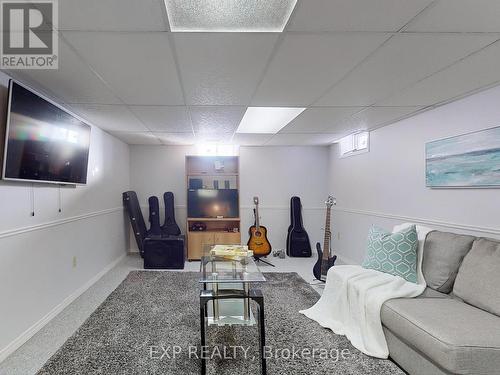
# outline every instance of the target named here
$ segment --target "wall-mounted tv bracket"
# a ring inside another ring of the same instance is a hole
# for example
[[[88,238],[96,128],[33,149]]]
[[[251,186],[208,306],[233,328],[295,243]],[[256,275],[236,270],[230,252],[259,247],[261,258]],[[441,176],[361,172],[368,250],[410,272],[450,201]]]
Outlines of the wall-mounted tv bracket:
[[[30,198],[30,205],[31,215],[32,217],[35,216],[35,198],[34,187],[34,183],[32,183],[30,187],[30,192],[29,190]]]

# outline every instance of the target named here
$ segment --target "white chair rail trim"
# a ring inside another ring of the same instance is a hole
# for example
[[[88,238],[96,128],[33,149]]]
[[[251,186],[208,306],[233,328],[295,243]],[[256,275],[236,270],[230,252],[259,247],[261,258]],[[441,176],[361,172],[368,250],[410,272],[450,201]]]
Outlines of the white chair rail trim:
[[[58,226],[81,220],[84,220],[98,216],[107,215],[122,211],[125,209],[122,207],[116,207],[87,213],[70,217],[29,226],[7,230],[0,233],[0,239],[12,236],[23,234],[28,232],[46,229],[52,227]]]
[[[335,211],[343,212],[351,214],[378,217],[417,223],[431,225],[453,229],[483,233],[496,235],[500,235],[500,228],[487,227],[471,225],[460,223],[456,223],[425,218],[398,215],[380,212],[339,207],[333,207],[334,212]]]

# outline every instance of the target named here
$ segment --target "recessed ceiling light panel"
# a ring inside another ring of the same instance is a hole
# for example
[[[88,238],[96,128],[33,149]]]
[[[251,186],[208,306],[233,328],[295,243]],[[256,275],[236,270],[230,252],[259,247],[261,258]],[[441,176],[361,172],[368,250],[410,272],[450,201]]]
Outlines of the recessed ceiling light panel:
[[[305,110],[305,108],[285,107],[248,107],[242,120],[237,130],[237,133],[250,133],[275,134],[289,123]]]
[[[282,32],[298,0],[165,0],[170,27],[172,32]]]

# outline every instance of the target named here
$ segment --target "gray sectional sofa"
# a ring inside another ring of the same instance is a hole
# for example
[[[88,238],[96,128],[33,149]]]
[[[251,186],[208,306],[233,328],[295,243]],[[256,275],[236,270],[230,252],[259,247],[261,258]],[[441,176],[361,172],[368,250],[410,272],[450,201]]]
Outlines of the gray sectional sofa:
[[[381,318],[388,344],[391,358],[410,374],[428,375],[437,374],[500,374],[500,241],[437,231],[429,232],[425,241],[423,260],[423,270],[428,286],[421,296],[413,299],[391,299],[382,306]]]

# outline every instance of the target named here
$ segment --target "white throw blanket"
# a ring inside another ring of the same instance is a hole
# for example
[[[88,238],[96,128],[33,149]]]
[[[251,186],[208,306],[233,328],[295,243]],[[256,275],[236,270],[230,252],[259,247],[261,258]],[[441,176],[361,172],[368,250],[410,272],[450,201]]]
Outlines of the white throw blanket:
[[[403,278],[353,265],[335,266],[329,270],[324,291],[319,301],[309,309],[300,312],[319,323],[323,327],[328,328],[337,334],[345,335],[357,349],[370,356],[381,358],[388,358],[389,353],[385,336],[383,332],[380,314],[382,305],[389,299],[406,297],[410,298],[418,296],[424,291],[426,284],[422,272],[422,262],[423,244],[426,236],[431,229],[417,225],[417,230],[419,242],[418,251],[418,284],[407,282]],[[397,232],[413,224],[406,223],[394,228],[393,232]]]

